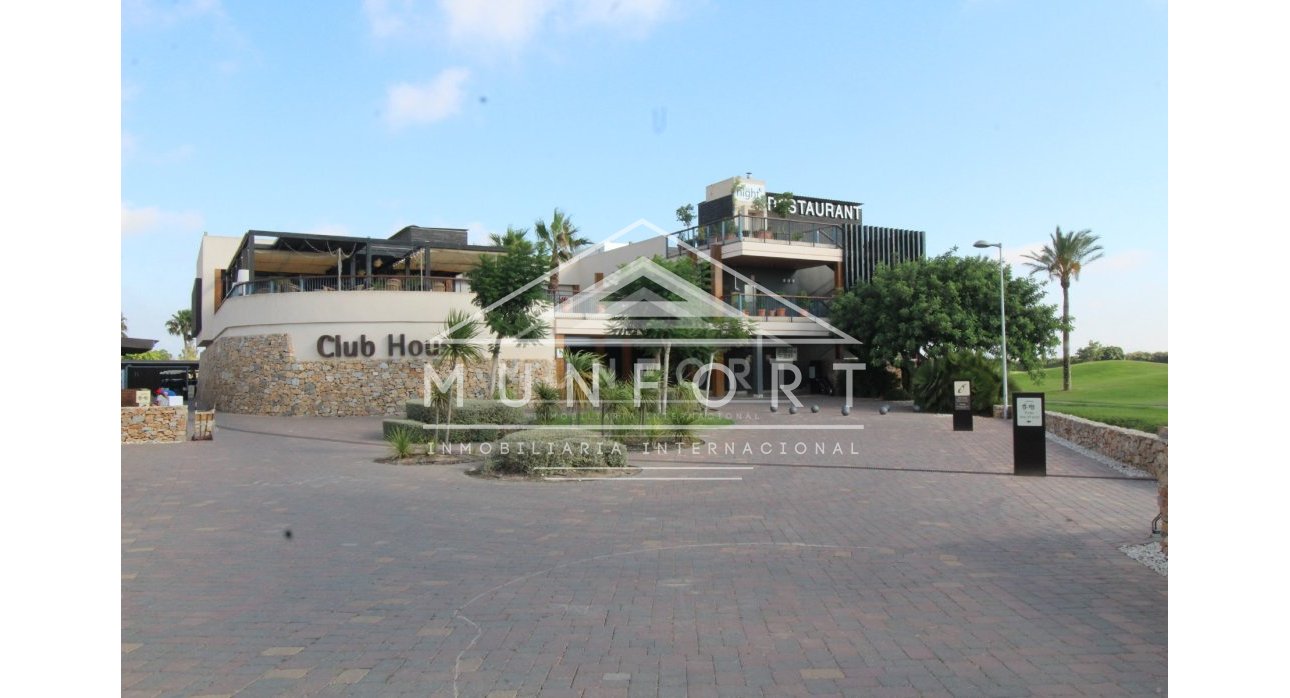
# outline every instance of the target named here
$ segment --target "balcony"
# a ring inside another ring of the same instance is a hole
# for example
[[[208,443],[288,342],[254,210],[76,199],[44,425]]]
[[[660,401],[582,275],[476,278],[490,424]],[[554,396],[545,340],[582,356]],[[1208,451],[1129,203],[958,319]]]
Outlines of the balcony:
[[[674,257],[690,250],[683,245],[703,250],[718,244],[722,245],[721,260],[734,262],[736,258],[756,258],[760,263],[789,268],[802,268],[820,264],[839,264],[842,258],[841,241],[842,230],[838,225],[761,216],[741,215],[680,231],[668,237],[668,257]]]
[[[797,306],[800,310],[794,308],[779,299],[769,295],[762,294],[732,293],[722,299],[733,308],[740,309],[747,316],[760,319],[783,318],[827,318],[830,312],[830,306],[835,297],[829,296],[784,296],[785,300]]]
[[[280,276],[235,283],[225,298],[263,294],[309,292],[360,291],[404,291],[429,292],[470,293],[469,283],[464,278],[456,277],[416,276],[328,276]]]

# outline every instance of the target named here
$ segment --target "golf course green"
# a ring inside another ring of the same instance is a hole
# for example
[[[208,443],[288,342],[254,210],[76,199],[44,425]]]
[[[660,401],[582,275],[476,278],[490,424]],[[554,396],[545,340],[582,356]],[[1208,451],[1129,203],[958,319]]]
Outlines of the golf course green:
[[[1118,360],[1089,362],[1072,365],[1072,386],[1070,391],[1062,392],[1062,367],[1045,369],[1040,380],[1033,380],[1026,372],[1011,372],[1012,381],[1017,389],[1024,392],[1045,392],[1046,409],[1109,424],[1155,433],[1159,426],[1167,425],[1168,401],[1168,365],[1163,363]]]

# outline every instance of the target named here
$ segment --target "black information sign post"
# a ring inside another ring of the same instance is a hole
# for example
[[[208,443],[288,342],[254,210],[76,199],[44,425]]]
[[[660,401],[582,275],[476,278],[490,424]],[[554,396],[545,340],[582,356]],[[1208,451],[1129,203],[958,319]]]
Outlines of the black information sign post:
[[[1046,445],[1044,399],[1044,393],[1016,393],[1012,396],[1014,475],[1046,475]]]
[[[971,390],[969,381],[954,381],[953,431],[973,431],[973,417],[971,409]]]

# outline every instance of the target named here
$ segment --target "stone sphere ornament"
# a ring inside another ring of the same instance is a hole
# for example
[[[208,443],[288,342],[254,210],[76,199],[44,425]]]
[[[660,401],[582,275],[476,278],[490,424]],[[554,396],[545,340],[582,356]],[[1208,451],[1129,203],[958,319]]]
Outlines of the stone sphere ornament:
[[[844,405],[842,408],[842,416],[849,416],[851,411],[851,405]]]
[[[790,406],[789,410],[789,414],[796,415],[798,411],[798,408],[794,405],[795,406]]]
[[[811,412],[814,413],[819,413],[820,411],[820,407],[818,404],[814,404],[811,408]]]
[[[887,415],[890,409],[889,405],[882,405],[879,409],[879,413],[883,415]]]
[[[773,404],[769,408],[772,413],[777,412],[778,412],[778,406]]]

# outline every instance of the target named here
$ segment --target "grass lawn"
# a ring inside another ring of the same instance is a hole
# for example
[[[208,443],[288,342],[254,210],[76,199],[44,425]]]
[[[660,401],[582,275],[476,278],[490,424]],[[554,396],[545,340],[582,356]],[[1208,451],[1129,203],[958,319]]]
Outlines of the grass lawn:
[[[1072,365],[1072,389],[1068,392],[1062,392],[1062,373],[1060,367],[1045,369],[1042,381],[1035,382],[1024,372],[1011,372],[1011,377],[1018,390],[1045,392],[1047,409],[1106,423],[1155,433],[1157,427],[1167,424],[1168,364],[1134,361],[1098,361]]]

